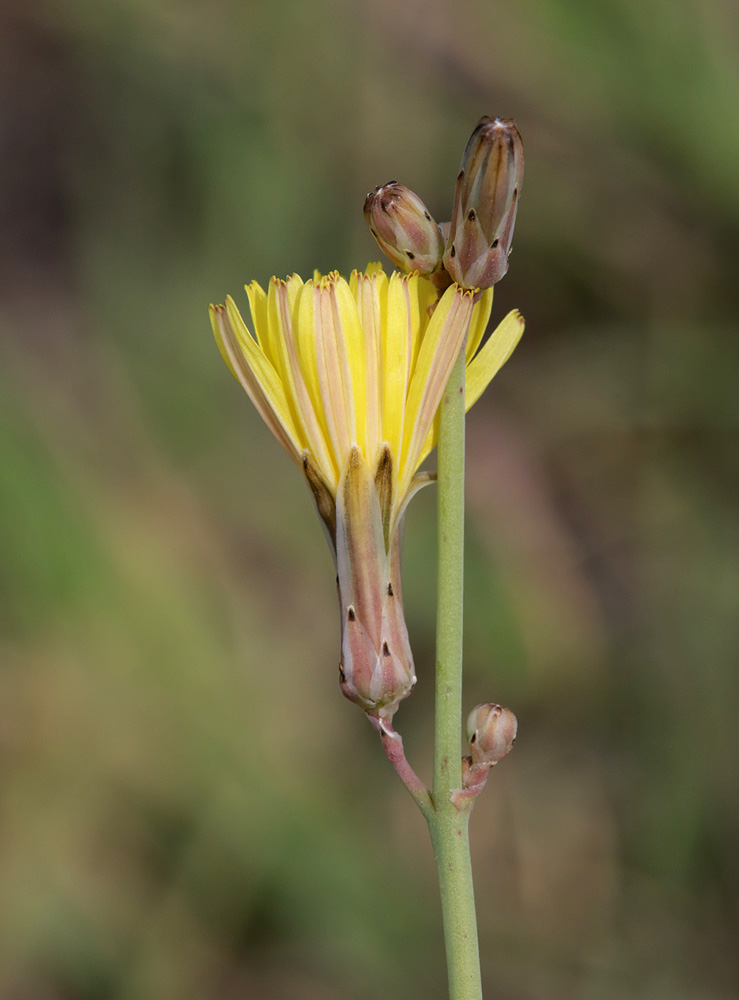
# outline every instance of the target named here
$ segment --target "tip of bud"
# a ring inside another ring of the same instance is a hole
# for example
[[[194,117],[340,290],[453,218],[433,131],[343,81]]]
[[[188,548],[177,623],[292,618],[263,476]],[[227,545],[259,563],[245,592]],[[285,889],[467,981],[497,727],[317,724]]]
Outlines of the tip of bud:
[[[482,115],[475,128],[475,131],[484,126],[488,126],[500,128],[511,128],[516,129],[516,124],[514,119],[509,117],[497,116],[493,118],[492,116]]]

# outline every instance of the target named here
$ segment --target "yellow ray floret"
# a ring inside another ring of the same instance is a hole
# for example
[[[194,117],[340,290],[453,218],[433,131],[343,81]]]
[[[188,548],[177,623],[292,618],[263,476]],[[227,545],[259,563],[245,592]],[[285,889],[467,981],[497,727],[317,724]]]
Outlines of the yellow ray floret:
[[[364,273],[353,271],[349,283],[335,272],[303,282],[299,276],[271,280],[266,293],[255,281],[246,287],[254,332],[248,329],[233,300],[210,308],[213,331],[223,359],[249,395],[267,425],[296,462],[304,465],[307,458],[335,498],[343,468],[356,447],[374,470],[384,453],[392,456],[394,507],[399,507],[411,489],[415,472],[436,441],[435,416],[452,367],[466,340],[467,378],[466,405],[469,409],[509,357],[523,332],[523,317],[514,309],[480,347],[492,306],[492,289],[476,295],[453,284],[431,311],[437,293],[430,281],[417,275],[386,274],[378,264],[370,264]]]

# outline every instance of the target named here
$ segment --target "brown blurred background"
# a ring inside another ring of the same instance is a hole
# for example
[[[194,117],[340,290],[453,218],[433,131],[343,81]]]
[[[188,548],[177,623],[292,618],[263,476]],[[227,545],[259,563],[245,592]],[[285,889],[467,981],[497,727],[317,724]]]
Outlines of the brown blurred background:
[[[486,995],[501,1000],[726,1000],[737,995],[739,538],[738,489],[739,13],[729,0],[570,0],[357,2],[3,0],[0,21],[0,991],[1,1000],[444,1000],[445,976],[434,868],[423,822],[389,768],[360,712],[340,698],[336,678],[338,630],[331,560],[304,484],[224,367],[210,336],[206,307],[255,277],[361,266],[378,255],[360,213],[365,191],[393,177],[417,190],[438,218],[448,217],[461,150],[480,113],[515,116],[526,142],[527,172],[510,272],[496,292],[495,321],[516,305],[528,318],[522,345],[470,417],[465,704],[497,699],[517,711],[521,737],[475,810],[473,835]],[[420,684],[397,718],[413,763],[430,777],[433,637],[434,497],[428,490],[410,508],[406,554],[406,604]]]

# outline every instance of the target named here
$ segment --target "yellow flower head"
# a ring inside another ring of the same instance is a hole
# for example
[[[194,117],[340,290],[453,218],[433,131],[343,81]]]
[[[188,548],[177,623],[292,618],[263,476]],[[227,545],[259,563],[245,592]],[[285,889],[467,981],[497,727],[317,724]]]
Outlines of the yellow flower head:
[[[481,293],[451,285],[432,310],[437,294],[431,281],[416,274],[386,273],[375,263],[363,273],[354,271],[348,282],[335,272],[304,282],[295,274],[285,280],[272,278],[266,293],[255,281],[246,287],[254,332],[249,331],[231,296],[223,305],[210,307],[212,327],[222,356],[280,443],[303,469],[336,555],[343,614],[342,691],[368,711],[388,718],[415,681],[400,597],[398,533],[407,501],[431,477],[415,473],[436,442],[436,413],[455,361],[467,338],[467,408],[473,404],[512,352],[523,331],[523,319],[517,311],[510,312],[478,352],[492,306],[492,288]]]
[[[466,403],[469,409],[512,352],[523,331],[523,319],[517,311],[510,312],[478,353],[491,310],[493,290],[486,290],[475,303],[473,292],[450,286],[429,318],[428,310],[437,295],[432,283],[416,274],[389,276],[375,263],[363,273],[354,271],[348,282],[336,272],[304,282],[297,274],[283,280],[272,277],[266,293],[256,281],[247,286],[254,334],[250,332],[230,295],[224,305],[209,307],[213,331],[223,357],[278,440],[300,466],[308,460],[334,497],[353,445],[357,447],[374,472],[386,448],[392,457],[394,508],[400,508],[421,462],[436,444],[435,414],[454,362],[469,328],[466,351],[468,361]]]

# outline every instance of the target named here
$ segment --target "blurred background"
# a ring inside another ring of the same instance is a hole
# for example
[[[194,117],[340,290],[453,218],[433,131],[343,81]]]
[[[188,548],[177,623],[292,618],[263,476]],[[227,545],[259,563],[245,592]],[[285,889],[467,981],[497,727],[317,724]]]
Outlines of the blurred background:
[[[476,808],[472,829],[486,995],[499,999],[726,1000],[737,995],[739,542],[738,489],[739,14],[730,0],[590,0],[305,2],[157,0],[2,0],[0,23],[0,997],[5,1000],[351,1000],[446,997],[436,877],[425,827],[360,712],[340,697],[337,684],[338,628],[332,563],[305,484],[224,367],[209,332],[207,305],[273,274],[362,267],[378,255],[361,215],[365,192],[392,177],[414,188],[438,219],[449,218],[456,170],[469,132],[483,112],[516,117],[526,144],[526,177],[510,273],[497,289],[493,321],[518,306],[528,319],[523,343],[469,418],[466,704],[498,700],[518,713],[521,737]],[[420,683],[397,717],[412,762],[428,781],[431,762],[435,499],[430,489],[413,502],[407,522],[406,607]]]

